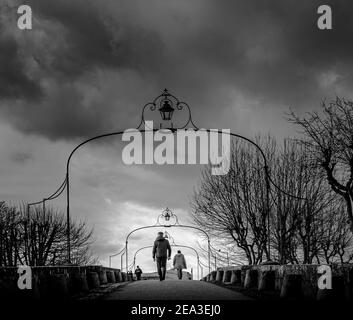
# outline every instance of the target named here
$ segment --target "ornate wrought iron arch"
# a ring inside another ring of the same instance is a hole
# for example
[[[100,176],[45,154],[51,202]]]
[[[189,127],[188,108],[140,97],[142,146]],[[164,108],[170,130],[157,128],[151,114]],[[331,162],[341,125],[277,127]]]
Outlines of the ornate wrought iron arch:
[[[140,123],[136,130],[142,133],[147,132],[157,132],[159,129],[152,128],[148,130],[140,128],[144,124],[146,124],[145,115],[146,110],[154,111],[158,111],[161,113],[163,121],[170,121],[174,111],[181,111],[185,109],[187,110],[186,122],[178,128],[174,128],[172,122],[170,127],[164,128],[174,133],[179,129],[191,128],[197,131],[200,130],[194,123],[189,105],[185,102],[181,101],[166,89],[151,102],[145,104],[142,110],[141,122]],[[67,159],[65,179],[58,189],[54,193],[49,196],[44,198],[40,201],[29,203],[27,207],[29,216],[30,206],[42,204],[45,212],[45,202],[58,198],[66,189],[66,206],[67,232],[67,260],[70,265],[71,261],[70,216],[70,163],[73,156],[81,147],[93,141],[110,136],[120,135],[124,133],[124,131],[117,131],[92,137],[83,141],[74,148]],[[269,212],[269,198],[270,184],[272,184],[276,189],[290,197],[308,201],[308,199],[292,195],[285,191],[275,184],[271,177],[269,170],[266,156],[261,147],[252,140],[241,135],[230,132],[228,134],[234,137],[240,138],[248,142],[255,147],[260,153],[264,162],[264,171],[266,179],[267,191],[266,199],[267,205],[267,209]],[[226,134],[219,130],[203,129],[207,132],[217,132],[220,134]],[[269,247],[270,249],[270,240],[268,242]]]
[[[200,258],[199,254],[196,249],[190,246],[175,244],[176,243],[172,243],[171,246],[173,247],[177,247],[186,248],[194,251],[196,255],[197,259],[197,267],[198,279],[200,275],[199,270],[200,267],[201,269],[201,278],[203,275],[203,270],[202,266],[200,262]],[[152,248],[154,247],[151,245],[147,246],[145,246],[140,248],[134,253],[134,257],[133,262],[130,266],[133,266],[134,269],[136,265],[136,257],[139,252],[145,249]]]
[[[163,227],[165,228],[174,227],[187,228],[197,230],[201,232],[205,235],[207,239],[208,249],[208,265],[209,273],[211,270],[211,256],[210,237],[207,232],[202,229],[195,226],[185,225],[180,224],[178,218],[170,209],[166,208],[157,218],[156,224],[137,228],[129,232],[126,237],[125,244],[125,248],[124,252],[126,261],[125,268],[126,266],[126,272],[128,272],[128,265],[129,267],[128,261],[129,257],[128,256],[128,241],[131,235],[136,232],[145,229],[155,228],[159,228]],[[175,217],[175,219],[174,223],[165,224],[161,224],[159,220],[163,217],[168,223],[171,220],[169,219]]]

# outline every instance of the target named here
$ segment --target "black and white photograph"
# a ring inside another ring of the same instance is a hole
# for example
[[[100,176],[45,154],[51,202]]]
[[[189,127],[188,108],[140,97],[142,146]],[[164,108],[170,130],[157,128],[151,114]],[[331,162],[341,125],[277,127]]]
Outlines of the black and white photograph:
[[[258,312],[256,317],[302,315],[305,305],[318,317],[331,312],[333,318],[353,301],[353,2],[346,0],[242,0],[0,0],[0,316],[7,305],[14,313],[45,310],[47,316],[66,312],[71,307],[94,318],[105,318],[104,312],[114,311],[114,319],[231,319]]]

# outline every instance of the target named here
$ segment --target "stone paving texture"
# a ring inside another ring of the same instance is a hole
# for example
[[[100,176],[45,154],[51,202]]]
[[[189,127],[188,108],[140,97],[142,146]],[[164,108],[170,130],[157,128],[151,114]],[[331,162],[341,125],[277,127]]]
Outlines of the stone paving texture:
[[[201,281],[196,281],[188,280],[190,281],[168,280],[163,281],[155,280],[146,280],[144,281],[135,281],[123,286],[120,286],[103,297],[104,300],[252,300],[252,299],[240,293],[209,283]]]

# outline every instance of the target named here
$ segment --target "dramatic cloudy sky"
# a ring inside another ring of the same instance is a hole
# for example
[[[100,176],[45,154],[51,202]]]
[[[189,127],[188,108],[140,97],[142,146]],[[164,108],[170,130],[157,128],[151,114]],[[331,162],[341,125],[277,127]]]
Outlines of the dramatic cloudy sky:
[[[349,1],[291,1],[133,0],[38,0],[26,1],[0,0],[0,199],[15,203],[40,200],[57,189],[64,177],[66,159],[72,148],[85,138],[138,125],[142,106],[159,94],[166,86],[173,93],[190,104],[195,122],[201,127],[216,128],[229,128],[235,132],[251,137],[258,133],[271,133],[280,139],[295,134],[295,129],[288,125],[284,117],[289,107],[300,113],[317,108],[321,100],[341,95],[351,99],[353,42],[353,4]],[[75,155],[72,164],[72,215],[78,219],[83,219],[94,228],[96,241],[93,248],[104,264],[108,263],[108,255],[121,249],[127,232],[133,228],[155,222],[155,218],[166,205],[173,209],[184,223],[191,223],[189,202],[192,191],[198,181],[201,166],[125,166],[121,160],[122,141],[120,137],[111,137],[98,144],[87,145]],[[30,4],[33,10],[33,30],[23,32],[17,28],[17,6],[24,3]],[[321,31],[317,28],[317,7],[322,4],[331,4],[333,12],[333,30]],[[149,233],[141,233],[131,238],[131,252],[142,246],[150,244],[154,237],[154,230]],[[199,239],[192,233],[170,230],[177,243],[193,245]],[[150,252],[141,252],[140,263],[151,271]],[[53,205],[64,209],[64,199],[58,199]],[[121,261],[113,261],[117,267]]]

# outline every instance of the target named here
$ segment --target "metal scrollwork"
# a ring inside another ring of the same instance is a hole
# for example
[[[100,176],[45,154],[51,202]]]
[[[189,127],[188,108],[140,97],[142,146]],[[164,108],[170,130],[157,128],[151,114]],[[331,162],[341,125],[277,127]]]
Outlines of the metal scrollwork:
[[[166,208],[157,218],[157,219],[156,225],[165,226],[163,227],[168,227],[172,226],[179,225],[178,217],[168,208]],[[162,218],[165,222],[163,223],[161,223]]]
[[[169,130],[174,131],[178,129],[184,129],[188,128],[198,130],[198,127],[194,123],[192,117],[191,110],[189,106],[186,102],[180,101],[177,97],[173,95],[165,88],[164,91],[151,102],[144,105],[142,112],[141,121],[137,129],[140,129],[143,124],[146,127],[146,119],[145,114],[147,110],[152,111],[158,111],[162,113],[165,111],[165,115],[169,111],[168,117],[162,117],[162,121],[166,122],[170,122],[170,128],[164,128]],[[187,110],[187,118],[186,122],[182,125],[175,128],[173,125],[172,118],[174,111],[182,111]],[[149,128],[147,129],[153,130],[153,128]]]

